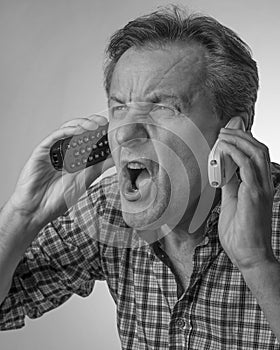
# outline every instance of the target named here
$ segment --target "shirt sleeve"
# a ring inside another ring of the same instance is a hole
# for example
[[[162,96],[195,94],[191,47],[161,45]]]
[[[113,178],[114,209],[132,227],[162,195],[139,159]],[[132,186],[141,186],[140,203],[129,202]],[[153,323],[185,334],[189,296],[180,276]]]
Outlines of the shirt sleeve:
[[[91,196],[87,196],[80,204],[73,216],[73,208],[64,215],[43,228],[26,252],[18,265],[14,275],[10,291],[0,307],[0,330],[18,329],[25,325],[25,316],[36,318],[66,302],[74,293],[84,297],[91,293],[95,280],[101,280],[105,279],[100,260],[99,242],[88,232],[94,232],[98,230],[99,218],[94,211],[97,198],[93,204]],[[87,229],[81,228],[79,221],[75,219],[79,215],[90,216],[92,225]]]
[[[277,163],[272,163],[272,171],[274,187],[274,198],[272,212],[272,245],[274,253],[276,258],[280,261],[280,165],[276,164]]]

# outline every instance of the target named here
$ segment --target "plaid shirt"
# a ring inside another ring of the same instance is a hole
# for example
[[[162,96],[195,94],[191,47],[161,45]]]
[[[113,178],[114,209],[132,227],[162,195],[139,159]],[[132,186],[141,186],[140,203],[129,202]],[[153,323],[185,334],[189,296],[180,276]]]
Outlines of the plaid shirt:
[[[0,310],[0,326],[1,330],[23,327],[25,315],[35,318],[65,302],[74,293],[83,296],[89,295],[93,288],[95,280],[105,280],[117,307],[117,320],[119,333],[123,349],[135,350],[150,349],[263,349],[280,349],[280,346],[255,298],[246,285],[239,270],[232,264],[219,242],[217,228],[220,206],[215,207],[208,219],[204,241],[196,247],[193,258],[193,271],[188,289],[178,299],[176,278],[164,260],[158,243],[149,245],[136,236],[133,230],[128,228],[122,219],[117,181],[114,175],[90,188],[78,204],[61,217],[46,226],[26,252],[15,272],[11,289]],[[272,225],[273,234],[272,242],[275,255],[280,259],[280,166],[272,165],[274,184],[276,188],[273,210]]]

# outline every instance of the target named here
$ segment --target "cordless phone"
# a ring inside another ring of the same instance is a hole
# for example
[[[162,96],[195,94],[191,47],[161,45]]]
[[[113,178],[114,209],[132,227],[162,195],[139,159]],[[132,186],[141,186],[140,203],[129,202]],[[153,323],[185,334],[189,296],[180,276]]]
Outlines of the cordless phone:
[[[224,154],[219,148],[219,138],[215,143],[209,155],[208,160],[208,174],[209,182],[212,187],[219,188],[224,186],[233,176],[237,169],[237,165],[233,161],[230,156]],[[245,131],[245,126],[243,121],[241,117],[233,117],[224,128],[239,129]]]
[[[87,131],[82,134],[58,140],[50,149],[50,156],[51,162],[54,168],[59,171],[63,169],[70,173],[76,172],[105,160],[110,153],[107,136],[108,128],[108,124],[104,126],[99,126],[95,131]]]

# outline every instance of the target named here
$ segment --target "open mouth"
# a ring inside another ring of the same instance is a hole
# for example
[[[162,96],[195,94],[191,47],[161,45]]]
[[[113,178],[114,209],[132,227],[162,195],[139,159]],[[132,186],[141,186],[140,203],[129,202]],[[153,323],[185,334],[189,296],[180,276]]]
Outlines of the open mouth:
[[[149,193],[149,188],[152,184],[153,180],[153,174],[155,171],[155,165],[156,163],[150,160],[146,160],[140,159],[142,160],[136,160],[130,161],[125,163],[122,170],[123,179],[121,189],[124,196],[127,200],[131,201],[135,201],[141,198],[147,197]]]
[[[144,165],[136,162],[131,162],[127,164],[127,171],[130,178],[131,183],[131,187],[134,191],[139,189],[140,181],[140,179],[143,179],[143,177],[147,177],[146,178],[150,175]]]

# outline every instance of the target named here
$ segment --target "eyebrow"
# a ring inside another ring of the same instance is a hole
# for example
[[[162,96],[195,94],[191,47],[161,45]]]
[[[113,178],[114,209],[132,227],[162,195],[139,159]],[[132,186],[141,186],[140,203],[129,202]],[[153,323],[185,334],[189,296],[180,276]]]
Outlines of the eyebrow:
[[[114,101],[119,103],[122,104],[124,103],[121,99],[114,95],[113,95],[111,96],[110,96],[108,100],[109,100],[109,102],[110,104],[110,101]]]
[[[149,97],[148,95],[148,100],[149,100],[154,103],[158,103],[167,100],[172,101],[178,103],[180,103],[181,102],[179,97],[173,94],[159,93],[152,93]]]
[[[154,92],[147,96],[147,101],[150,102],[155,103],[159,103],[163,101],[168,100],[175,102],[178,104],[182,104],[182,102],[180,98],[173,94],[158,93],[154,93]],[[112,101],[122,104],[124,103],[124,99],[122,99],[119,97],[115,95],[113,95],[109,97],[109,102]]]
[[[163,101],[171,101],[173,102],[175,106],[180,108],[188,106],[188,109],[191,104],[191,102],[190,98],[186,95],[182,96],[178,96],[173,94],[164,93],[160,93],[155,92],[150,94],[152,95],[148,98],[152,100],[150,101],[156,103],[160,103]]]

